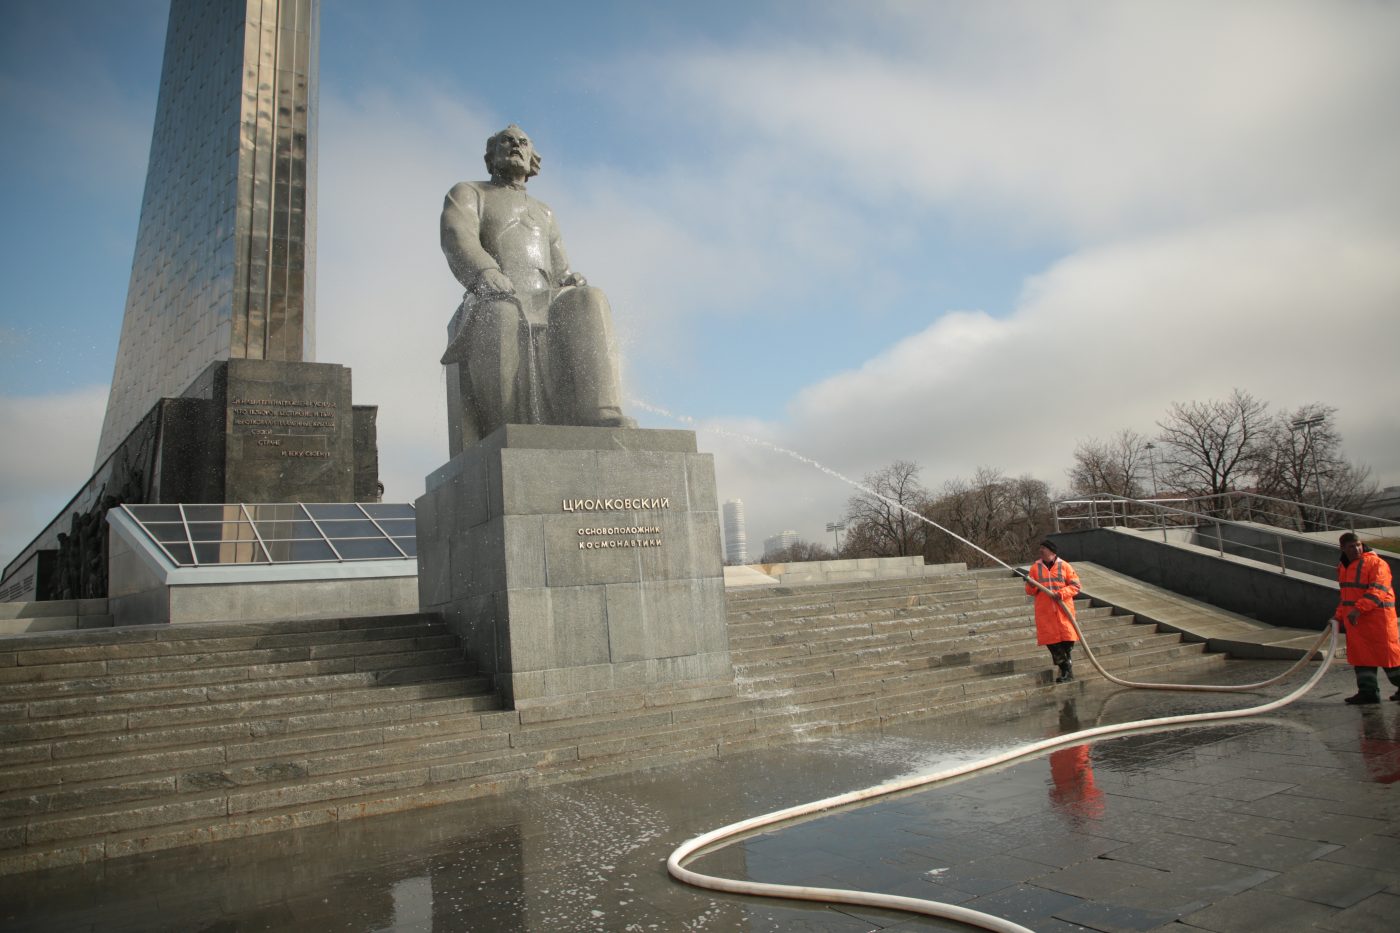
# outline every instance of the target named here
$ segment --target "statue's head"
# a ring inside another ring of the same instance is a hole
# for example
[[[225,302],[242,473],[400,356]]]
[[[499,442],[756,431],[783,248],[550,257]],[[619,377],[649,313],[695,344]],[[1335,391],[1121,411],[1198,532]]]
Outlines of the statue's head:
[[[517,178],[523,181],[538,174],[541,160],[530,139],[518,125],[511,124],[487,140],[484,160],[492,178]]]

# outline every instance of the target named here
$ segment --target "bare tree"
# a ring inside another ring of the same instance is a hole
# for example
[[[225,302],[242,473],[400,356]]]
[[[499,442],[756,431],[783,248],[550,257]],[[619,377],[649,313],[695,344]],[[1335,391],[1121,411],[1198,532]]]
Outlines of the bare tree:
[[[787,546],[763,555],[763,563],[805,562],[829,560],[833,559],[837,556],[832,550],[824,545],[803,540],[799,540]]]
[[[1230,490],[1252,477],[1267,459],[1267,437],[1271,422],[1267,410],[1269,405],[1236,388],[1228,399],[1201,402],[1172,403],[1164,420],[1157,423],[1162,433],[1157,437],[1164,450],[1160,462],[1169,481],[1179,489],[1205,494],[1219,494]]]
[[[1074,465],[1068,472],[1072,492],[1077,495],[1109,494],[1139,499],[1144,493],[1143,475],[1148,466],[1147,437],[1129,429],[1123,429],[1104,442],[1094,437],[1079,441],[1074,452]]]
[[[906,556],[923,553],[926,526],[917,514],[928,498],[928,493],[918,480],[919,466],[911,461],[897,460],[890,465],[865,477],[862,484],[872,492],[863,492],[848,499],[847,520],[848,547],[843,549],[843,554],[850,551],[852,540],[867,549],[861,556]]]
[[[1280,412],[1272,421],[1267,432],[1266,455],[1259,470],[1258,488],[1261,493],[1301,503],[1314,503],[1346,511],[1359,511],[1375,493],[1378,485],[1371,478],[1369,468],[1347,461],[1343,456],[1341,437],[1332,420],[1337,408],[1314,401],[1291,411]]]
[[[1052,507],[1048,485],[1028,475],[1009,480],[1000,470],[981,466],[970,480],[958,478],[945,483],[938,498],[928,505],[926,514],[939,525],[1006,561],[1026,559],[1053,524]],[[964,562],[973,567],[992,566],[996,563],[974,548],[936,530],[930,530],[924,556],[931,562]]]

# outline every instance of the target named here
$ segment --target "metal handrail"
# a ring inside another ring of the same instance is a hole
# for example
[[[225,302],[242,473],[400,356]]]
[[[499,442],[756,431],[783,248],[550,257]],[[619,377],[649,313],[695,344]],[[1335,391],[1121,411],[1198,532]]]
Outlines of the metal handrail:
[[[1355,530],[1359,527],[1383,527],[1400,529],[1400,521],[1313,504],[1284,499],[1261,493],[1235,490],[1226,492],[1186,498],[1179,501],[1199,503],[1211,514],[1226,509],[1234,516],[1237,503],[1241,503],[1247,514],[1260,513],[1270,520],[1268,524],[1281,524],[1271,519],[1287,519],[1305,524],[1311,521],[1316,531],[1337,530]],[[1257,507],[1255,503],[1274,503],[1280,510],[1271,511]]]
[[[1163,500],[1141,500],[1104,493],[1056,502],[1054,511],[1056,532],[1064,530],[1065,524],[1073,522],[1091,522],[1094,528],[1109,526],[1161,531],[1164,543],[1168,540],[1167,531],[1172,528],[1195,530],[1198,545],[1206,541],[1204,526],[1213,526],[1214,538],[1213,547],[1220,556],[1226,555],[1223,527],[1237,527],[1256,534],[1262,533],[1271,536],[1268,546],[1253,545],[1243,541],[1231,541],[1231,550],[1267,554],[1267,560],[1259,558],[1261,562],[1275,564],[1283,574],[1288,574],[1290,561],[1295,571],[1302,570],[1313,575],[1331,577],[1335,565],[1285,553],[1285,542],[1289,540],[1317,547],[1321,542],[1305,534],[1272,526],[1264,526],[1223,518],[1165,504],[1171,502],[1192,505],[1207,497],[1200,497]],[[1088,509],[1088,514],[1065,514],[1068,509]],[[1357,533],[1363,540],[1380,536],[1363,531]],[[1313,573],[1307,568],[1320,568],[1322,573]]]

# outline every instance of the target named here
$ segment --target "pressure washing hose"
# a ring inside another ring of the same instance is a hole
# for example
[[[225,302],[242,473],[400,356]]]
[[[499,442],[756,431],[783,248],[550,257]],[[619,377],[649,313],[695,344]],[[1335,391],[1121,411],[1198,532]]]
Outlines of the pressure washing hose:
[[[956,905],[917,898],[860,891],[726,879],[687,869],[687,862],[732,837],[803,816],[957,778],[1057,749],[1104,737],[1262,715],[1292,703],[1312,689],[1328,671],[1336,651],[1337,623],[1333,620],[1323,637],[1330,639],[1323,660],[1311,677],[1291,694],[1251,708],[1179,715],[1095,727],[1028,744],[981,760],[932,773],[902,779],[749,818],[693,838],[674,850],[667,861],[668,872],[679,881],[698,887],[731,893],[892,909],[957,921],[1001,933],[1035,933],[1025,927],[1000,917]]]
[[[699,887],[732,893],[885,908],[954,920],[1001,933],[1035,933],[1027,928],[996,916],[942,902],[871,892],[733,880],[698,873],[685,867],[687,861],[737,835],[818,812],[964,776],[1055,749],[1109,736],[1256,716],[1282,708],[1306,694],[1322,679],[1334,659],[1339,624],[1333,619],[1300,660],[1275,677],[1247,685],[1203,685],[1133,682],[1115,676],[1105,669],[1088,644],[1070,606],[1061,597],[985,549],[931,519],[810,458],[759,438],[710,427],[714,433],[734,437],[787,455],[808,464],[933,527],[974,550],[1053,597],[1071,623],[1092,665],[1109,681],[1120,686],[1143,689],[1201,692],[1246,692],[1279,683],[1312,660],[1326,642],[1328,647],[1319,668],[1305,683],[1291,693],[1268,703],[1243,709],[1181,715],[1095,727],[1028,744],[988,758],[935,773],[903,779],[750,818],[693,838],[673,851],[667,862],[668,872],[679,881]],[[633,403],[659,414],[699,427],[693,419],[632,399]]]

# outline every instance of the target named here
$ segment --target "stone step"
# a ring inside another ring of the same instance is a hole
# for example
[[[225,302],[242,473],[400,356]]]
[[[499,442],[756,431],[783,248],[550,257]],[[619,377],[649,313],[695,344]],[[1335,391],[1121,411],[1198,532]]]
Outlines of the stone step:
[[[818,633],[809,641],[786,639],[772,646],[734,650],[732,655],[738,663],[842,653],[887,645],[947,643],[953,641],[993,642],[1003,640],[1035,640],[1033,624],[1021,614],[1010,615],[1003,613],[932,626],[906,625],[897,620],[868,627],[854,627]],[[1078,621],[1085,632],[1134,622],[1131,616],[1110,616],[1107,609],[1081,611]]]
[[[463,747],[486,747],[553,745],[598,733],[626,734],[668,721],[675,710],[642,709],[628,714],[581,717],[563,726],[550,722],[523,726],[514,711],[478,713],[500,707],[496,694],[485,694],[465,700],[414,705],[411,719],[402,719],[372,728],[351,728],[342,723],[313,723],[343,728],[297,733],[292,727],[270,732],[273,723],[230,724],[214,727],[212,733],[175,729],[155,739],[168,747],[149,754],[131,754],[141,749],[125,736],[53,744],[66,753],[54,757],[73,759],[0,769],[0,813],[19,807],[27,813],[46,813],[53,795],[25,794],[22,789],[61,786],[63,799],[73,802],[80,791],[99,799],[108,793],[122,800],[137,797],[169,773],[176,773],[176,788],[183,793],[204,786],[235,787],[276,779],[290,772],[303,771],[307,775],[365,768],[379,761],[412,760],[425,739],[434,739],[432,758],[444,754],[443,737],[459,735],[468,740]],[[80,758],[70,747],[99,753]],[[681,704],[674,709],[682,710],[702,704]],[[242,732],[228,732],[229,726],[242,726]],[[190,737],[196,741],[172,745]]]
[[[878,609],[899,609],[941,605],[977,600],[981,598],[1018,595],[1024,597],[1024,590],[1013,582],[989,587],[968,587],[943,592],[907,593],[834,601],[807,601],[781,607],[746,610],[730,610],[728,617],[731,623],[774,621],[820,615],[834,615]]]
[[[1015,582],[1015,578],[1006,574],[996,579],[983,578],[969,573],[951,573],[923,578],[892,578],[876,581],[850,581],[823,584],[809,583],[796,583],[758,589],[743,589],[735,591],[727,602],[737,608],[747,608],[780,605],[797,601],[815,601],[860,598],[910,592],[934,592],[993,583]]]
[[[148,826],[223,812],[235,815],[275,807],[333,799],[365,786],[406,787],[422,783],[424,768],[431,768],[434,783],[518,769],[527,761],[578,758],[576,746],[592,737],[612,743],[671,721],[669,711],[648,711],[625,717],[599,718],[591,722],[485,731],[475,727],[445,736],[432,728],[440,722],[410,723],[375,748],[347,751],[339,749],[289,758],[250,758],[215,767],[203,756],[166,755],[165,773],[150,770],[110,776],[124,779],[58,785],[62,789],[29,794],[7,793],[0,797],[0,839],[15,826],[23,825],[27,842],[49,843],[143,823]],[[169,767],[198,769],[169,774]],[[133,767],[145,767],[151,763],[140,759]],[[220,811],[214,802],[223,801],[227,810]],[[52,814],[61,805],[66,812]]]
[[[270,693],[289,692],[279,688],[279,682],[291,680],[309,684],[314,677],[461,662],[461,647],[452,639],[447,647],[368,654],[354,654],[309,660],[282,661],[224,666],[212,666],[141,673],[85,676],[79,671],[63,678],[0,684],[0,703],[11,704],[33,699],[51,699],[101,694],[111,698],[124,693],[183,687],[268,684]]]
[[[302,741],[303,736],[313,746],[326,734],[336,735],[432,717],[455,718],[477,717],[475,728],[492,728],[489,715],[483,716],[482,711],[501,710],[500,697],[490,689],[490,681],[481,677],[472,682],[477,692],[441,699],[408,698],[391,703],[378,703],[358,709],[344,709],[275,718],[246,718],[171,728],[150,728],[73,738],[57,738],[7,744],[0,754],[0,767],[20,764],[45,765],[110,755],[125,755],[161,749],[180,750],[222,742],[226,748],[239,745],[278,749],[278,743]]]
[[[0,721],[0,742],[6,743],[172,727],[240,719],[269,719],[278,717],[307,716],[329,711],[347,711],[396,703],[476,694],[488,682],[484,678],[455,676],[441,677],[436,669],[422,669],[416,672],[422,679],[399,683],[375,683],[350,686],[321,693],[314,692],[248,699],[197,702],[193,705],[156,707],[137,706],[109,713],[31,718],[27,721]]]
[[[919,625],[916,620],[888,620],[870,624],[837,627],[821,630],[811,641],[785,636],[769,644],[735,648],[731,645],[731,654],[736,661],[749,662],[784,658],[878,646],[885,644],[901,644],[973,637],[979,638],[1025,636],[1029,629],[1026,619],[1021,615],[990,614],[974,621],[958,620],[946,625]],[[1091,624],[1096,620],[1083,620],[1082,624]]]
[[[102,740],[50,743],[52,758],[0,767],[0,815],[16,791],[62,785],[66,792],[109,779],[137,775],[146,777],[193,768],[201,770],[180,774],[180,790],[192,781],[209,781],[210,765],[226,765],[245,770],[307,756],[367,745],[380,746],[396,741],[413,741],[428,734],[466,732],[480,736],[488,723],[499,728],[491,716],[501,705],[496,693],[484,693],[431,704],[401,705],[400,716],[378,722],[334,725],[328,728],[291,730],[272,734],[246,723],[224,723],[201,730],[168,730],[155,734],[155,744],[139,741],[150,733],[139,733]],[[239,780],[223,778],[225,784],[250,783],[252,778],[241,774]]]
[[[882,695],[882,709],[888,710],[939,707],[949,699],[974,698],[1014,694],[1032,688],[1053,686],[1054,669],[1046,663],[1023,670],[1007,671],[996,675],[929,684],[916,678],[888,684]],[[1117,675],[1144,682],[1154,674],[1169,670],[1206,670],[1221,667],[1227,662],[1220,655],[1205,655],[1201,644],[1177,644],[1154,649],[1137,657],[1101,658],[1106,669]],[[1076,682],[1103,681],[1102,676],[1082,657],[1075,664]]]
[[[336,617],[259,622],[227,622],[122,626],[86,631],[32,633],[0,637],[0,653],[106,645],[135,645],[143,643],[250,637],[248,636],[347,632],[428,623],[442,623],[441,615],[432,611],[348,618]]]
[[[176,776],[143,775],[105,784],[94,782],[44,795],[7,795],[0,803],[0,836],[23,819],[25,841],[30,844],[53,844],[139,826],[158,827],[167,823],[255,813],[263,810],[328,802],[368,788],[398,789],[498,775],[529,767],[533,769],[611,755],[630,754],[639,743],[635,736],[649,734],[672,721],[663,711],[629,717],[561,727],[524,728],[513,734],[469,734],[428,741],[391,743],[370,751],[317,755],[286,762],[251,761],[237,767],[191,772]],[[715,709],[711,723],[699,724],[693,719],[677,731],[681,746],[718,735],[764,732],[774,736],[789,733],[795,725],[832,718],[853,719],[850,710],[871,708],[869,699],[828,704],[822,710],[773,710],[739,723]],[[58,815],[47,811],[57,801],[71,808]],[[646,746],[674,744],[663,739],[640,742]]]
[[[365,650],[373,650],[378,643],[436,637],[452,637],[444,622],[428,620],[405,625],[282,634],[263,634],[195,639],[150,640],[113,645],[83,644],[64,647],[11,650],[0,641],[0,664],[6,665],[0,672],[37,669],[80,663],[106,663],[106,670],[112,673],[205,666],[204,658],[214,659],[241,653],[289,651],[306,651],[305,658],[336,656],[336,652],[356,653],[363,645]]]
[[[967,632],[1009,627],[1033,630],[1033,621],[1022,605],[994,605],[985,609],[973,609],[945,614],[884,616],[873,614],[837,622],[821,621],[805,628],[786,628],[757,635],[730,636],[731,651],[748,651],[778,649],[796,644],[807,644],[817,640],[833,640],[890,632]],[[1076,619],[1103,619],[1110,607],[1077,607]]]
[[[875,655],[862,661],[833,668],[830,664],[813,667],[794,667],[777,670],[744,671],[739,674],[747,688],[753,690],[792,688],[831,682],[848,683],[855,680],[881,679],[909,674],[934,676],[940,679],[972,677],[996,673],[1018,667],[1026,669],[1049,669],[1047,653],[1036,645],[993,650],[983,653],[960,652],[951,654]],[[1180,644],[1180,637],[1174,634],[1149,631],[1097,638],[1094,642],[1096,654],[1109,665],[1113,656],[1134,651],[1147,651]]]
[[[791,584],[759,588],[737,589],[727,593],[726,600],[730,605],[744,605],[780,602],[784,600],[810,598],[815,594],[837,599],[841,594],[858,593],[874,593],[923,588],[932,588],[963,585],[976,580],[966,572],[951,572],[937,576],[921,578],[893,578],[865,581],[849,581],[825,584]]]
[[[902,619],[955,620],[971,614],[1013,610],[1023,615],[1029,615],[1024,597],[1017,595],[962,600],[940,603],[935,605],[887,607],[849,612],[793,616],[782,619],[753,622],[731,622],[729,628],[731,639],[743,642],[748,639],[778,636],[785,634],[800,634],[824,627],[835,627]]]

